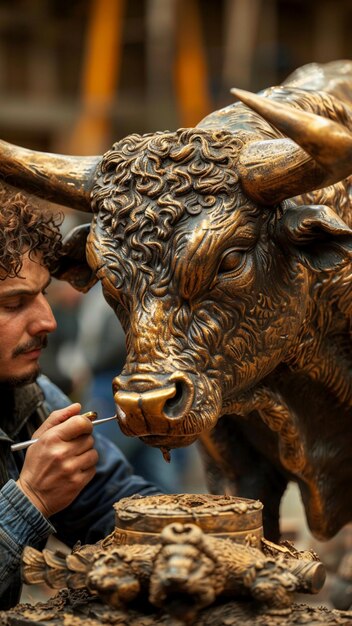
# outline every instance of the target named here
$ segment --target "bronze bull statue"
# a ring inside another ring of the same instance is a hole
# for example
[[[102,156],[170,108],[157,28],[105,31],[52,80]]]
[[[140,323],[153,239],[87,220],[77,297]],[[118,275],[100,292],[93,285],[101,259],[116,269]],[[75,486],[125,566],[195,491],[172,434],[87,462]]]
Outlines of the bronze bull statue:
[[[71,157],[41,154],[1,143],[1,176],[17,187],[77,209],[93,212],[92,224],[76,228],[65,242],[65,255],[56,274],[84,292],[99,278],[107,301],[113,307],[126,332],[128,357],[121,375],[112,382],[121,430],[167,452],[201,438],[211,491],[232,493],[264,502],[266,537],[277,539],[280,500],[290,479],[298,482],[311,531],[319,538],[329,538],[352,519],[351,267],[352,245],[352,62],[344,61],[321,66],[311,65],[297,71],[284,84],[255,95],[233,90],[241,102],[210,114],[196,128],[125,137],[102,157]]]

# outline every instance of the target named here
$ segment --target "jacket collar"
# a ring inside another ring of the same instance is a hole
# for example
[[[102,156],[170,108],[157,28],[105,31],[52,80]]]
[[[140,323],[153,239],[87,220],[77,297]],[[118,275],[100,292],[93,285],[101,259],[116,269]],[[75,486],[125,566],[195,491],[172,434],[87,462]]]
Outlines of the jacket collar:
[[[44,399],[44,395],[41,389],[37,383],[31,383],[26,385],[10,389],[10,388],[0,387],[0,392],[2,392],[2,404],[3,408],[0,419],[0,439],[5,440],[14,439],[30,416],[42,403]]]

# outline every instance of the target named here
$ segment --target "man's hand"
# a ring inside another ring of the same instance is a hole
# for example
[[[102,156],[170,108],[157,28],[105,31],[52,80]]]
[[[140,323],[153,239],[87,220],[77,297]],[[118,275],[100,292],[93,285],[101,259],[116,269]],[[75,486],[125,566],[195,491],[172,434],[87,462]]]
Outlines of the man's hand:
[[[76,403],[61,410],[54,411],[32,436],[40,439],[27,450],[25,461],[17,485],[40,511],[47,518],[68,506],[78,495],[94,476],[98,455],[93,447],[94,441],[92,435],[93,426],[89,418],[78,414],[81,409],[80,404]]]

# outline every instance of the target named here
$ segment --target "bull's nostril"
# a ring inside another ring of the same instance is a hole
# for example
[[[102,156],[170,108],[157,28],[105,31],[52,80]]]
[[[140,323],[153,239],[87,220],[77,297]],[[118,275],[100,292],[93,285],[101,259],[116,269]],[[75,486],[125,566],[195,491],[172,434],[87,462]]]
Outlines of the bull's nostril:
[[[185,404],[186,404],[189,393],[187,386],[181,381],[174,381],[176,391],[174,396],[166,401],[164,407],[164,412],[167,417],[178,417],[184,408]]]

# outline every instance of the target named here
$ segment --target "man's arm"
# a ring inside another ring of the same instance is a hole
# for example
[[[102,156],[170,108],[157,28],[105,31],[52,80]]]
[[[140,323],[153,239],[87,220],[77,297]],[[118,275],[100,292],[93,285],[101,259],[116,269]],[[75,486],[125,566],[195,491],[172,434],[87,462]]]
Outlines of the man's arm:
[[[7,481],[0,490],[0,608],[9,608],[17,602],[21,586],[20,581],[21,556],[24,546],[29,545],[42,549],[48,536],[56,530],[48,520],[52,515],[68,506],[78,495],[94,475],[98,454],[93,448],[92,425],[88,418],[78,415],[80,408],[79,404],[70,405],[67,398],[61,393],[59,402],[48,407],[50,414],[47,419],[33,435],[40,440],[27,450],[24,462],[16,482],[12,480]]]
[[[55,531],[52,525],[28,499],[25,494],[21,491],[14,480],[10,480],[0,489],[0,509],[1,513],[0,526],[0,610],[6,610],[18,602],[21,589],[20,572],[22,551],[26,544],[38,548],[42,547],[49,535]]]
[[[0,607],[3,609],[12,607],[18,600],[21,587],[20,576],[21,556],[24,546],[29,545],[39,548],[43,547],[48,536],[56,530],[49,521],[50,516],[68,506],[77,496],[94,474],[98,455],[93,447],[94,441],[91,433],[93,428],[90,420],[77,414],[80,408],[80,404],[74,404],[64,408],[54,411],[34,434],[40,440],[28,449],[23,466],[16,482],[12,480],[7,481],[0,490]]]

